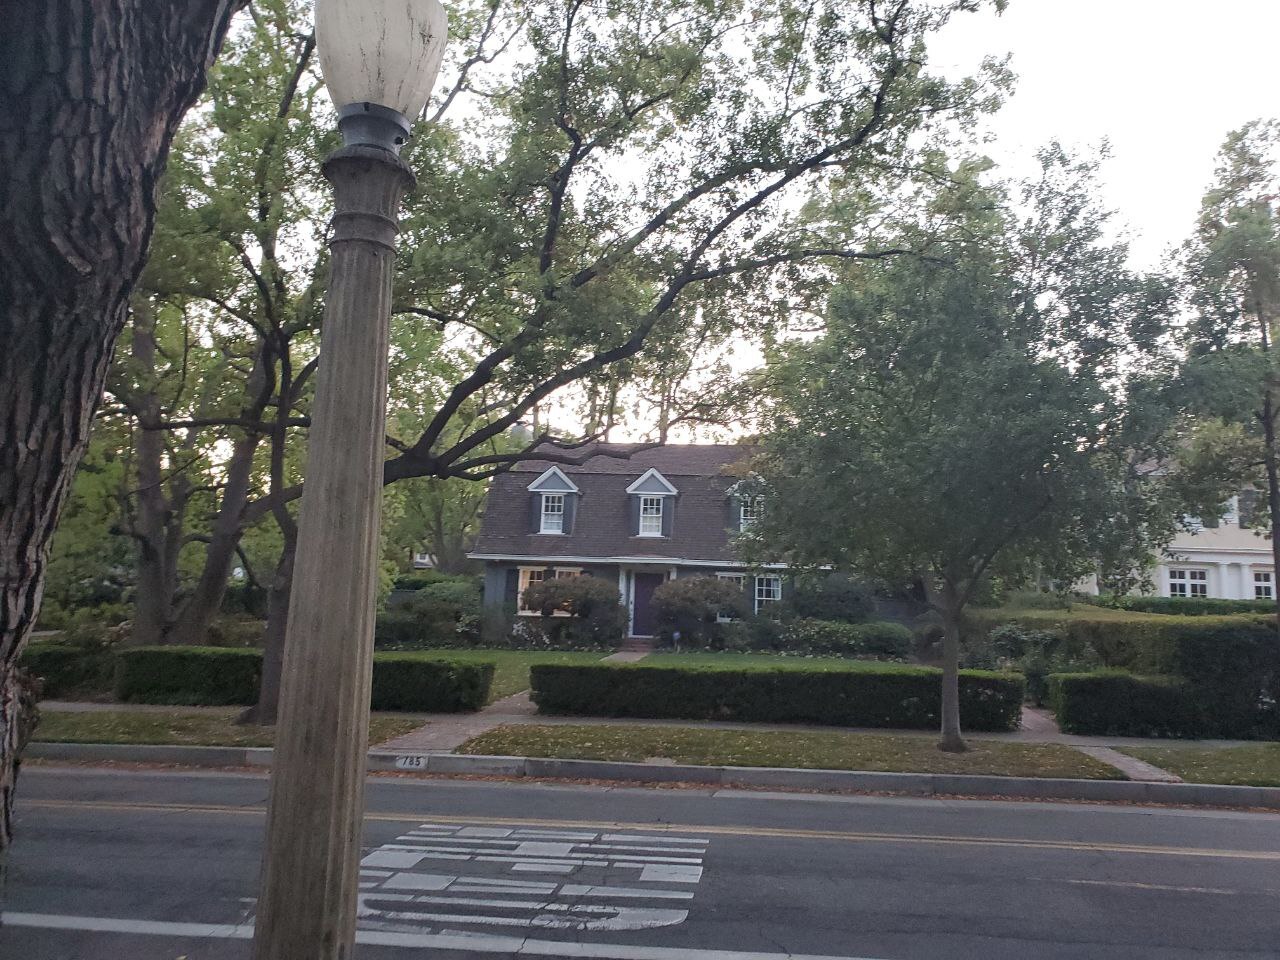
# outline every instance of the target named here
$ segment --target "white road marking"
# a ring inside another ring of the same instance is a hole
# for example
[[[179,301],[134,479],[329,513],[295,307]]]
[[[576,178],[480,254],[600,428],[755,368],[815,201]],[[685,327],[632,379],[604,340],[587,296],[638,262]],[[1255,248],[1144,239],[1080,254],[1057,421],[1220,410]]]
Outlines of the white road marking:
[[[528,830],[463,826],[446,830],[424,824],[372,851],[363,859],[359,901],[361,928],[398,933],[441,932],[438,925],[575,929],[581,931],[621,931],[677,925],[689,918],[687,909],[662,909],[643,901],[694,900],[693,887],[701,881],[707,841],[672,838],[650,841],[644,835],[587,833],[583,831]],[[462,875],[464,861],[491,874],[495,867],[512,873],[567,874],[585,871],[576,883],[506,880],[483,874]],[[427,864],[443,859],[458,862],[449,875],[430,871]],[[624,885],[611,882],[620,870],[637,871],[634,882]]]
[[[392,947],[464,951],[531,957],[571,958],[575,960],[883,960],[871,957],[758,952],[604,943],[583,943],[486,934],[442,934],[360,930],[356,933],[356,943]],[[249,940],[253,935],[253,924],[229,925],[15,912],[0,914],[0,923],[15,927],[177,937]]]

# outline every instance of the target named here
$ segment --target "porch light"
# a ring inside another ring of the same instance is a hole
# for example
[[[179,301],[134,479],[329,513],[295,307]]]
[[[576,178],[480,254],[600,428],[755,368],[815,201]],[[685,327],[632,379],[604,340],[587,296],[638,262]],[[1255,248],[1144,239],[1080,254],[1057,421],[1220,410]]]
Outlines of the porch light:
[[[316,40],[323,77],[339,116],[339,127],[346,145],[376,146],[397,153],[409,134],[411,122],[423,112],[437,76],[447,37],[447,15],[439,0],[316,0],[315,11]]]

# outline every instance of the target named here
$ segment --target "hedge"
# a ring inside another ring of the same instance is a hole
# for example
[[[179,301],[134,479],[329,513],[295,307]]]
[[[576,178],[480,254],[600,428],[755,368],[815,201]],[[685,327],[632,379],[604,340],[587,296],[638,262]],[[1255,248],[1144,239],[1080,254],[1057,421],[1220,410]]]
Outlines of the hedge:
[[[1135,612],[1165,615],[1199,616],[1210,615],[1225,615],[1245,613],[1275,613],[1275,601],[1269,600],[1145,596],[1126,596],[1110,597],[1095,600],[1098,606]]]
[[[383,653],[374,655],[371,709],[442,712],[474,711],[480,709],[487,701],[496,663],[489,661],[461,661],[410,654]]]
[[[180,646],[138,647],[119,651],[116,656],[115,696],[119,701],[164,704],[209,705],[251,704],[256,703],[261,671],[262,651],[243,648]]]
[[[48,642],[28,645],[19,658],[19,666],[28,669],[42,681],[42,698],[56,698],[71,695],[89,695],[111,692],[113,677],[113,660],[109,650],[90,650],[80,647]]]
[[[1082,735],[1191,737],[1204,735],[1205,717],[1188,685],[1169,677],[1145,677],[1118,671],[1100,671],[1091,673],[1053,674],[1048,678],[1049,700],[1063,732]]]
[[[163,646],[122,650],[117,656],[115,698],[127,702],[202,705],[252,704],[257,700],[261,668],[261,651],[232,648]],[[487,700],[495,664],[485,661],[457,662],[444,657],[427,657],[411,654],[374,654],[371,709],[452,712],[479,709]]]
[[[1280,737],[1280,646],[1274,619],[1265,616],[1187,617],[1152,617],[1150,621],[1124,622],[1078,620],[1066,625],[1067,636],[1076,644],[1086,643],[1095,651],[1102,665],[1142,676],[1169,676],[1181,679],[1205,715],[1201,730],[1203,736],[1244,739]]]
[[[532,698],[543,712],[595,716],[816,723],[833,725],[929,729],[940,725],[941,670],[924,667],[862,664],[842,669],[758,668],[707,666],[664,667],[641,664],[628,665],[602,664],[574,665],[535,664],[531,669]],[[1019,724],[1024,682],[1020,675],[964,670],[960,680],[962,726],[974,730],[1013,730]]]
[[[885,621],[855,624],[844,622],[804,618],[782,622],[780,644],[786,651],[852,657],[887,657],[904,659],[910,655],[914,641],[913,633],[903,625]]]

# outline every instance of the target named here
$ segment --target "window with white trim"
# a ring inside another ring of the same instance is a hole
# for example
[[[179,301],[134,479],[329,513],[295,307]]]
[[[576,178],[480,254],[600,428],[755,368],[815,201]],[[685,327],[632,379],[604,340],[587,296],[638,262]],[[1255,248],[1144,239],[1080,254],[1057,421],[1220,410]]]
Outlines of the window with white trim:
[[[774,575],[764,575],[755,577],[755,597],[754,610],[758,615],[764,607],[781,599],[782,590],[781,585],[781,577]]]
[[[565,506],[563,494],[543,494],[542,499],[540,533],[547,534],[559,534],[564,532],[564,510]]]
[[[639,526],[638,531],[638,536],[662,536],[662,518],[664,496],[640,496]]]
[[[550,570],[544,567],[520,567],[518,585],[518,612],[522,614],[538,614],[537,610],[527,607],[524,602],[524,595],[527,588],[533,584],[543,582],[547,577],[549,572],[554,579],[565,579],[583,575],[582,568],[557,567]],[[559,611],[554,615],[562,615]]]
[[[1169,570],[1169,596],[1174,597],[1207,597],[1207,570],[1176,568]]]
[[[731,583],[740,591],[744,588],[745,574],[739,573],[726,573],[722,572],[716,574],[716,579]],[[735,621],[738,618],[722,613],[718,614],[716,619],[718,623],[726,623]]]
[[[763,502],[761,497],[745,497],[740,502],[740,530],[747,530],[763,515]]]
[[[1253,575],[1255,599],[1262,600],[1273,600],[1275,596],[1273,574],[1271,571],[1255,571]]]

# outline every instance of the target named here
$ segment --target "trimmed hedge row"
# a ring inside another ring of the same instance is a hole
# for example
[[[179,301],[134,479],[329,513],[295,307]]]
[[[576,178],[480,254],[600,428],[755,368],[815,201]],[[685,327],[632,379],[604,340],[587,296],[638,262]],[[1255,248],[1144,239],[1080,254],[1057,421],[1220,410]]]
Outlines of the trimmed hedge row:
[[[1098,606],[1135,612],[1165,615],[1198,616],[1249,613],[1275,613],[1275,601],[1267,600],[1145,596],[1121,596],[1096,600]]]
[[[1192,737],[1202,734],[1205,720],[1193,694],[1187,685],[1169,677],[1144,677],[1117,671],[1102,671],[1093,673],[1055,674],[1048,678],[1050,704],[1063,732],[1083,735]]]
[[[231,648],[169,646],[138,648],[121,651],[116,655],[115,698],[127,702],[196,705],[252,704],[257,700],[261,671],[261,651]],[[495,665],[486,661],[460,661],[417,654],[378,653],[374,656],[371,709],[445,712],[477,710],[487,701]]]
[[[710,666],[666,667],[641,664],[630,665],[597,664],[581,665],[535,664],[531,669],[532,698],[543,712],[595,716],[793,722],[854,726],[930,729],[940,724],[941,670],[900,665],[865,665],[846,669],[744,668]],[[960,680],[961,722],[966,729],[999,731],[1016,729],[1020,718],[1025,683],[1020,675],[963,670]]]
[[[113,663],[111,654],[104,650],[90,650],[80,647],[54,643],[28,644],[19,658],[19,666],[27,669],[42,680],[42,698],[56,698],[71,695],[87,695],[109,693],[112,687]]]
[[[211,705],[252,704],[256,702],[261,673],[262,651],[245,648],[160,646],[120,650],[116,656],[115,696],[119,701],[162,704]]]
[[[843,622],[804,618],[785,622],[781,625],[780,642],[782,649],[820,655],[832,655],[846,657],[887,657],[904,659],[910,655],[915,637],[908,628],[900,624],[886,621],[853,624]]]

